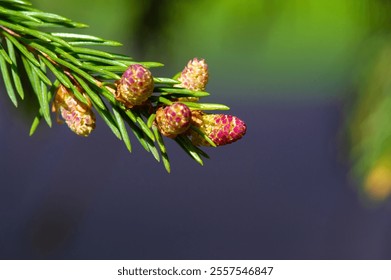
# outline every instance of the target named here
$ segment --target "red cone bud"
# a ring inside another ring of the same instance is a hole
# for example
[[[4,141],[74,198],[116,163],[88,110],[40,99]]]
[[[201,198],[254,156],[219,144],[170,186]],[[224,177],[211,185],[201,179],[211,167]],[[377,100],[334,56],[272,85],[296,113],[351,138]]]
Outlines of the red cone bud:
[[[176,87],[180,87],[196,91],[204,91],[207,83],[208,83],[208,67],[204,59],[199,60],[195,58],[189,61],[187,65],[181,73],[180,77],[178,79],[181,83],[174,86]],[[178,99],[180,101],[186,101],[195,102],[200,99],[196,97],[183,97]]]
[[[163,135],[169,137],[174,138],[179,134],[183,133],[190,127],[191,119],[191,110],[185,105],[178,102],[164,108],[159,108],[156,113],[156,123],[159,130]]]
[[[177,85],[177,86],[196,91],[201,91],[205,90],[206,85],[208,81],[208,67],[204,59],[199,60],[196,58],[192,59],[194,60],[190,60],[178,79],[182,83]]]
[[[93,112],[89,106],[83,103],[76,98],[70,90],[61,85],[57,90],[56,94],[54,99],[53,110],[60,114],[65,121],[68,126],[72,131],[78,135],[87,137],[95,128],[95,116]]]
[[[234,142],[240,139],[245,135],[246,131],[246,124],[242,120],[237,117],[229,115],[221,114],[205,114],[199,111],[197,111],[192,113],[192,124],[196,126],[214,142],[218,146],[229,144]],[[191,131],[190,133],[193,144],[199,146],[210,146],[210,144],[204,139],[195,131]]]
[[[131,108],[136,105],[141,105],[150,97],[153,92],[154,87],[154,83],[153,78],[151,72],[140,64],[135,64],[130,66],[123,74],[117,85],[117,89],[115,98],[119,101],[125,104],[126,108]]]

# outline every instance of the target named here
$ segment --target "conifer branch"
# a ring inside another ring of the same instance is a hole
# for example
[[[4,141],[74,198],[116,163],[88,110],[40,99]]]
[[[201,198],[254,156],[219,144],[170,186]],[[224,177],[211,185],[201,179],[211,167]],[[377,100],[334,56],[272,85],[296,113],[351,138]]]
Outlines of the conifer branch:
[[[246,133],[246,125],[235,116],[207,114],[202,111],[219,110],[229,110],[227,106],[220,104],[202,103],[198,101],[210,94],[204,90],[208,79],[208,69],[204,60],[192,59],[182,72],[172,78],[153,76],[149,69],[164,66],[158,62],[138,62],[126,55],[104,51],[91,47],[108,46],[112,47],[121,46],[119,42],[108,40],[87,34],[82,34],[63,32],[63,28],[83,28],[87,26],[59,15],[45,12],[34,8],[30,2],[23,0],[0,0],[0,62],[1,72],[7,93],[11,101],[16,107],[30,92],[25,86],[30,86],[39,105],[39,110],[31,125],[30,135],[34,134],[43,118],[48,126],[52,126],[51,110],[56,113],[57,122],[62,122],[60,116],[74,133],[87,137],[95,128],[95,111],[99,115],[118,139],[122,140],[128,150],[132,150],[131,138],[128,133],[129,129],[145,150],[151,153],[157,161],[162,160],[166,170],[170,173],[170,166],[163,136],[174,139],[193,159],[202,164],[202,157],[209,158],[198,146],[217,146],[231,143],[241,138]],[[58,28],[60,32],[49,32],[43,31],[45,27]],[[21,82],[24,76],[28,77],[27,83]]]

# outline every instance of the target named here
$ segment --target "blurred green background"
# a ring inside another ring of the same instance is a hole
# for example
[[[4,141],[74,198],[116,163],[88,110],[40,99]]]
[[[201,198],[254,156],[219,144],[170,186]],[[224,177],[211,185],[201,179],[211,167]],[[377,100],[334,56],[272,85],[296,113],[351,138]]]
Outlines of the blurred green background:
[[[180,70],[189,59],[195,56],[206,58],[210,66],[211,75],[210,84],[211,88],[221,90],[225,88],[234,89],[243,98],[265,97],[282,98],[306,97],[311,98],[325,98],[341,94],[341,90],[350,83],[351,72],[360,55],[363,41],[383,17],[386,18],[388,5],[385,1],[327,0],[272,0],[223,0],[209,1],[205,0],[193,1],[147,0],[143,1],[131,0],[116,0],[108,2],[101,0],[69,0],[61,2],[46,0],[37,0],[33,2],[40,8],[67,16],[75,20],[89,24],[90,28],[87,32],[109,39],[117,40],[124,43],[121,51],[128,53],[136,59],[160,61],[166,65],[167,73]],[[258,90],[247,90],[253,88]]]

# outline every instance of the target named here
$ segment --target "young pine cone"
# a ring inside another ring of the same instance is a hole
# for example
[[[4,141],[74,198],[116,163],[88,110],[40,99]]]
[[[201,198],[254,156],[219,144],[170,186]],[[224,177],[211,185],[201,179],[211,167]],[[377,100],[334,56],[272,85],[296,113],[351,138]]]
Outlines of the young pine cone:
[[[204,59],[199,60],[196,58],[192,59],[194,60],[190,60],[178,79],[182,83],[175,86],[186,88],[190,90],[199,91],[204,91],[208,80],[208,67]]]
[[[241,120],[237,117],[229,115],[221,114],[206,114],[200,111],[192,111],[192,125],[196,126],[206,135],[218,146],[229,144],[234,142],[238,140],[244,136],[246,132],[246,124]],[[190,133],[192,143],[197,146],[210,146],[210,144],[200,135],[195,131],[191,130]]]
[[[180,87],[195,91],[204,91],[208,82],[208,65],[206,64],[204,59],[199,60],[196,58],[192,59],[194,60],[190,60],[178,79],[181,83],[174,86],[176,87]],[[183,98],[179,98],[179,100],[186,101],[190,101],[195,102],[199,99],[195,97],[185,97]]]
[[[151,95],[153,92],[154,87],[154,83],[153,78],[151,72],[140,64],[135,64],[129,66],[123,74],[121,78],[117,84],[117,88],[115,96],[116,99],[124,104],[127,108],[131,108],[134,106],[143,104]]]
[[[55,96],[52,110],[57,113],[57,120],[59,112],[65,121],[68,126],[72,131],[78,135],[87,137],[95,128],[95,116],[93,112],[89,106],[76,99],[72,92],[61,84],[58,88]]]
[[[191,119],[191,110],[185,105],[181,103],[177,102],[169,106],[159,108],[156,113],[156,123],[159,130],[162,134],[167,137],[174,138],[178,135],[184,133],[190,127]]]

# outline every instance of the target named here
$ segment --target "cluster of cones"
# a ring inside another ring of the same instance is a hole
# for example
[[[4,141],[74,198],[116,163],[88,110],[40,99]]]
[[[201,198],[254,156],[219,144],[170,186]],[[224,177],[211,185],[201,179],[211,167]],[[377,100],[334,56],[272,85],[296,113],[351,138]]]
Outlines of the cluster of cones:
[[[244,122],[238,118],[234,116],[222,114],[207,114],[198,110],[192,110],[182,102],[197,102],[199,98],[193,97],[182,97],[174,100],[171,105],[165,105],[159,104],[153,109],[156,116],[154,124],[163,135],[170,138],[174,138],[179,135],[184,134],[188,135],[194,145],[199,146],[219,146],[231,143],[240,139],[246,132],[246,126]],[[145,104],[154,91],[154,81],[151,72],[146,68],[139,64],[135,64],[128,67],[118,82],[114,97],[128,109]],[[86,105],[78,100],[69,90],[60,85],[54,100],[54,110],[61,114],[69,128],[78,135],[87,136],[92,132],[95,127],[95,117],[91,107]],[[189,62],[183,70],[178,78],[179,83],[174,86],[194,91],[204,91],[208,80],[208,66],[203,59],[199,60],[196,58]],[[207,140],[202,136],[207,136],[213,143]]]

